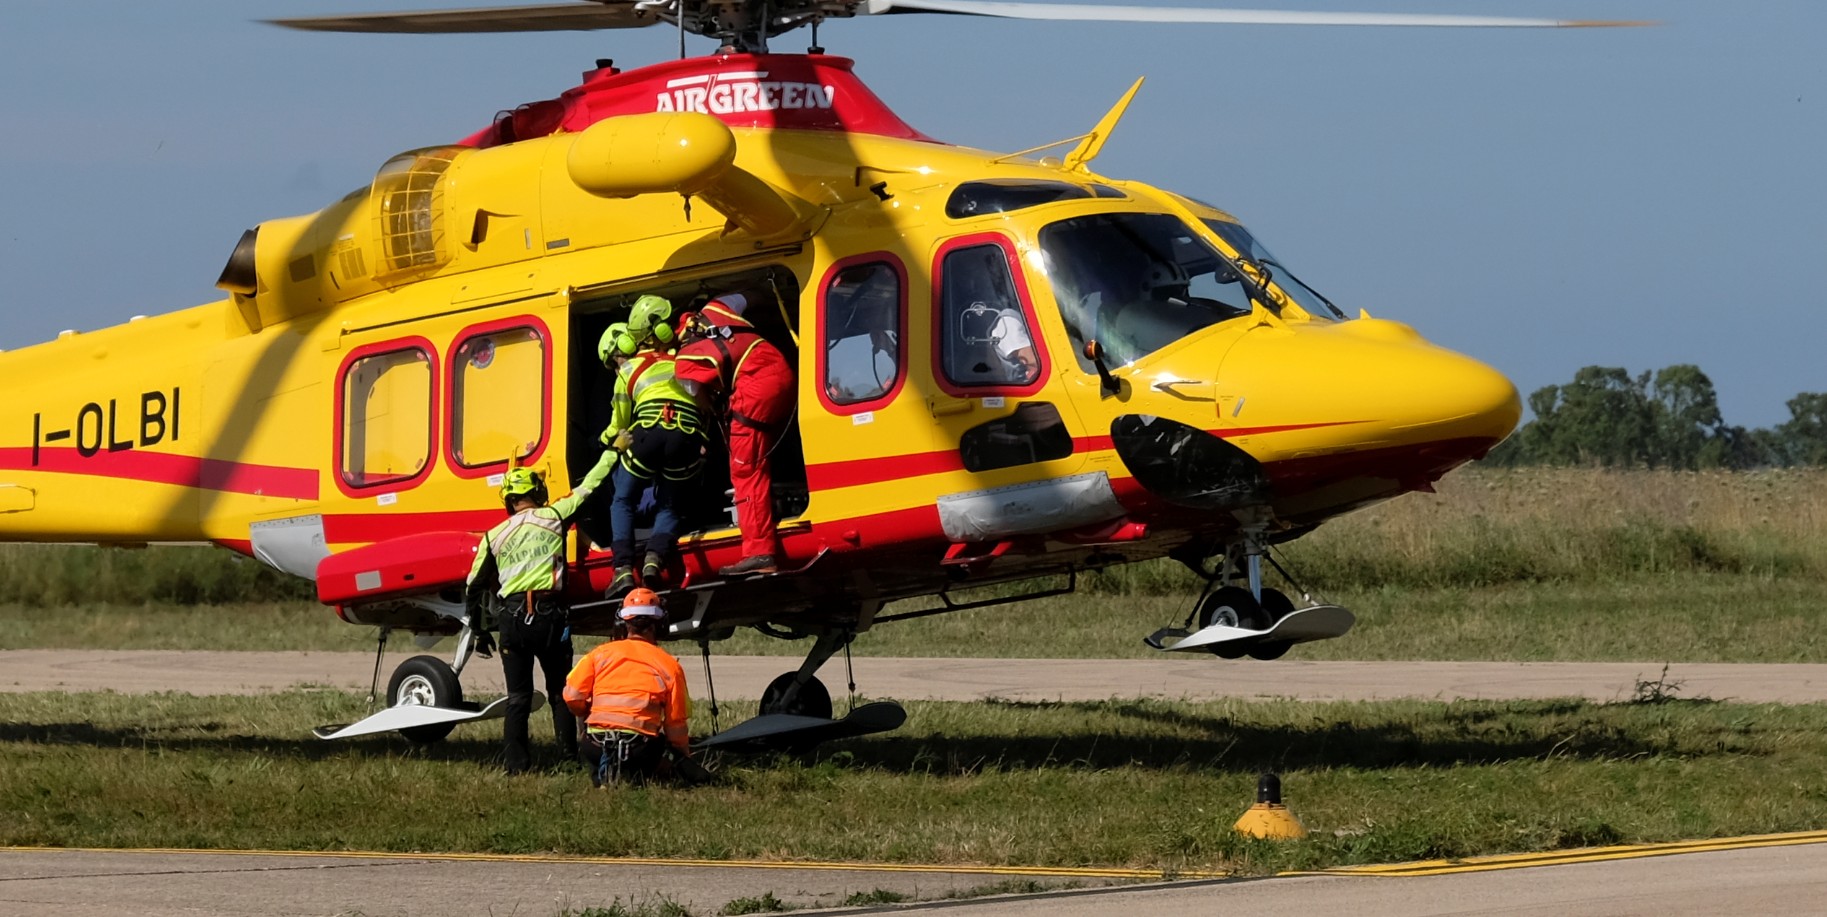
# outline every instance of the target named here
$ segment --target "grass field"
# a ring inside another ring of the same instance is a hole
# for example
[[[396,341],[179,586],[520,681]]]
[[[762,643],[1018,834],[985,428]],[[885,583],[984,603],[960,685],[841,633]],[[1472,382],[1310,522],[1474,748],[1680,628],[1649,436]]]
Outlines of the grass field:
[[[903,730],[829,747],[817,759],[727,759],[718,786],[591,792],[582,773],[562,767],[522,780],[498,772],[496,727],[460,728],[453,740],[422,750],[391,736],[320,744],[307,729],[365,713],[360,694],[300,690],[255,698],[0,693],[0,844],[536,852],[608,855],[1138,867],[1163,873],[1215,869],[1240,873],[1820,828],[1827,816],[1827,706],[1756,706],[1644,694],[1664,702],[1295,702],[913,703]],[[1345,639],[1297,648],[1290,658],[1827,662],[1819,615],[1827,584],[1827,473],[1717,474],[1473,469],[1447,478],[1437,495],[1414,495],[1335,521],[1278,552],[1307,590],[1357,611],[1360,625]],[[0,647],[372,650],[374,630],[343,625],[299,584],[217,552],[183,549],[114,550],[0,546]],[[1183,569],[1152,562],[1087,577],[1079,595],[891,624],[862,638],[855,651],[874,655],[1149,656],[1139,637],[1184,616],[1197,585]],[[1278,771],[1310,838],[1284,845],[1246,840],[1230,831],[1262,771]],[[802,653],[805,646],[746,633],[716,646],[724,653]],[[580,914],[677,913],[663,903]],[[725,725],[753,711],[728,703]],[[712,731],[700,710],[693,734]]]
[[[1357,612],[1359,627],[1345,639],[1296,648],[1294,659],[1569,660],[1803,662],[1827,660],[1827,638],[1815,623],[1827,592],[1827,472],[1712,473],[1470,469],[1445,478],[1437,495],[1415,494],[1335,520],[1278,552],[1304,589]],[[375,631],[344,624],[310,598],[306,585],[214,549],[156,548],[134,551],[42,546],[0,546],[0,648],[52,647],[85,648],[370,650]],[[857,641],[859,655],[1134,657],[1149,655],[1139,637],[1186,616],[1199,583],[1171,562],[1149,562],[1086,576],[1079,594],[885,625]],[[747,632],[716,646],[718,652],[799,654],[805,647]]]
[[[1261,702],[915,703],[902,731],[831,746],[817,759],[725,759],[719,786],[590,791],[583,773],[565,767],[527,778],[506,778],[494,763],[498,729],[460,730],[454,740],[418,750],[391,736],[324,744],[308,737],[308,726],[360,714],[357,694],[303,691],[248,698],[39,694],[0,695],[0,845],[41,845],[334,850],[552,852],[594,855],[1140,867],[1168,875],[1187,870],[1264,871],[1816,828],[1827,821],[1827,708],[1717,704],[1702,699],[1594,704],[1576,701],[1324,703]],[[1229,827],[1250,803],[1258,771],[1280,772],[1290,805],[1312,834],[1304,841],[1277,845],[1240,838]],[[693,734],[710,731],[700,712]]]

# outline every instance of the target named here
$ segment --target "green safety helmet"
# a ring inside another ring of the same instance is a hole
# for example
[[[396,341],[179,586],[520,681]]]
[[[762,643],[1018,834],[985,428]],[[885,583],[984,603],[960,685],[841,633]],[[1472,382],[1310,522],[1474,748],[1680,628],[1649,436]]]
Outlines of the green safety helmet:
[[[612,358],[616,356],[632,356],[638,348],[638,338],[631,332],[627,323],[615,322],[608,326],[599,341],[598,353],[600,361],[607,367],[612,365]]]
[[[628,322],[629,330],[637,340],[643,340],[650,335],[662,345],[671,345],[676,337],[669,323],[673,312],[672,304],[666,298],[648,293],[638,298],[632,306]]]
[[[531,500],[542,505],[546,502],[547,491],[542,476],[537,472],[527,468],[512,468],[504,474],[499,493],[505,504],[511,505],[514,500],[523,498]]]

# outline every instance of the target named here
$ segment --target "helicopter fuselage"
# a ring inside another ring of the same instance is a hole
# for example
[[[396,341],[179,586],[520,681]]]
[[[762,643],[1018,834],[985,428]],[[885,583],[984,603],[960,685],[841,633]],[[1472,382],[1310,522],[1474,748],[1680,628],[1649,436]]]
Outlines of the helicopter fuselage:
[[[450,622],[406,613],[400,597],[448,589],[467,569],[476,534],[502,518],[494,484],[512,461],[546,471],[556,496],[596,459],[610,373],[596,359],[596,337],[641,294],[667,295],[681,310],[712,295],[749,293],[749,318],[797,364],[798,413],[775,467],[783,549],[805,570],[720,594],[701,618],[708,628],[854,614],[856,606],[1165,555],[1212,556],[1243,531],[1269,541],[1298,536],[1339,513],[1420,489],[1502,441],[1520,418],[1516,389],[1491,367],[1431,344],[1403,323],[1344,314],[1300,283],[1228,213],[1144,184],[1101,177],[1085,167],[943,145],[906,126],[833,56],[731,54],[622,72],[602,68],[560,99],[521,107],[465,141],[395,156],[371,183],[315,214],[267,222],[244,238],[221,278],[229,299],[0,354],[9,397],[0,406],[0,540],[118,544],[213,542],[320,581],[320,594],[353,621],[444,629]],[[683,537],[673,585],[688,590],[737,557],[740,537],[726,520]],[[608,584],[608,556],[579,539],[571,585],[581,597]]]

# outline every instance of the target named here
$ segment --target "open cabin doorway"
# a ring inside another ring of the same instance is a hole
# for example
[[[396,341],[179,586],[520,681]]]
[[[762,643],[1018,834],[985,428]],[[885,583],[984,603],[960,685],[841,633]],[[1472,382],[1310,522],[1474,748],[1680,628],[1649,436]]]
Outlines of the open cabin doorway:
[[[604,366],[598,354],[599,339],[612,323],[626,321],[633,303],[643,295],[659,295],[673,303],[673,320],[724,294],[745,293],[750,303],[742,314],[765,339],[780,350],[797,376],[801,371],[797,341],[801,283],[786,266],[770,266],[669,282],[621,287],[610,294],[580,294],[572,305],[567,462],[575,484],[599,458],[603,448],[599,438],[611,422],[615,371]],[[681,510],[680,539],[704,544],[738,539],[723,418],[717,404],[707,409],[708,453],[696,484],[686,490],[692,496]],[[808,501],[804,453],[797,410],[770,457],[775,515],[781,524],[805,514]],[[590,546],[580,550],[580,560],[607,563],[611,532],[609,517],[610,487],[595,494],[579,515],[578,528]],[[643,497],[636,527],[636,541],[643,546],[652,522],[652,493]]]

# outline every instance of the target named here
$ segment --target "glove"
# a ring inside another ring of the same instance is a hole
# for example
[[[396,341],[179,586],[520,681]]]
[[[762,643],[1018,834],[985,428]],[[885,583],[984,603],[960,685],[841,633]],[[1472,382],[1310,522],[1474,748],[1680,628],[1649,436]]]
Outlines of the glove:
[[[628,430],[623,430],[616,436],[611,444],[611,448],[620,451],[624,451],[631,447],[632,443],[632,432]]]

